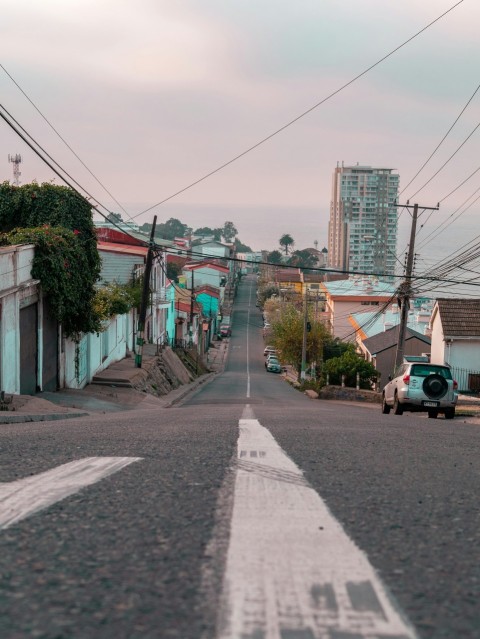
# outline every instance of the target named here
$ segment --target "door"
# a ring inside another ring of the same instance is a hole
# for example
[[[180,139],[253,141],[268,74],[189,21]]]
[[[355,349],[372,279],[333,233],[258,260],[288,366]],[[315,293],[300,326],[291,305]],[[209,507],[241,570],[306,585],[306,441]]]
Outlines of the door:
[[[37,346],[38,342],[37,333],[37,304],[35,303],[20,310],[20,394],[32,395],[36,393],[38,389],[37,374],[37,355],[38,351]]]

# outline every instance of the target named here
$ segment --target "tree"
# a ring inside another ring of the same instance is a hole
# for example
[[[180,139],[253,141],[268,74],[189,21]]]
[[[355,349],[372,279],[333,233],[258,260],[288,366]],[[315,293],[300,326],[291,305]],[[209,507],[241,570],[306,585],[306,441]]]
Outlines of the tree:
[[[182,273],[182,269],[181,265],[174,262],[167,262],[167,264],[166,275],[169,280],[177,283],[178,281],[178,276]]]
[[[330,359],[337,357],[341,357],[349,348],[349,344],[342,341],[337,337],[327,341],[324,345],[323,358],[325,362]]]
[[[294,266],[299,267],[303,269],[309,269],[314,268],[317,264],[317,258],[306,249],[304,250],[297,250],[293,252],[287,264]]]
[[[234,222],[229,221],[226,221],[223,226],[221,232],[222,237],[224,238],[225,242],[230,243],[237,234],[238,232],[236,228],[233,223]]]
[[[345,375],[345,385],[351,387],[356,387],[357,372],[359,374],[360,382],[360,388],[365,389],[371,389],[378,376],[378,372],[373,365],[365,360],[355,352],[355,348],[353,344],[348,344],[346,351],[339,357],[332,358],[325,362],[324,368],[324,372],[329,374],[330,383],[340,385],[342,381],[342,375]]]
[[[287,304],[282,306],[280,312],[271,322],[272,328],[272,344],[281,352],[281,356],[283,361],[290,364],[300,371],[302,356],[302,350],[304,323],[304,314],[294,304]],[[307,362],[322,362],[323,349],[324,343],[330,339],[330,334],[324,324],[313,320],[309,320],[311,328],[306,337],[307,341],[307,348],[306,350]]]
[[[222,233],[222,229],[220,228],[200,227],[194,231],[194,235],[199,236],[213,236],[216,241],[220,241],[221,239]]]
[[[144,223],[139,227],[139,231],[146,234],[150,235],[151,231],[152,225],[151,223]]]
[[[62,323],[65,334],[76,339],[81,333],[96,332],[100,328],[98,315],[94,311],[93,304],[101,263],[97,248],[97,241],[91,206],[86,199],[70,188],[46,183],[40,185],[35,183],[15,187],[6,182],[0,185],[0,240],[1,245],[30,243],[35,245],[35,253],[32,266],[32,277],[41,281],[42,288],[49,300],[56,319]]]
[[[281,246],[282,246],[286,256],[287,254],[288,256],[289,248],[289,247],[293,246],[295,242],[291,235],[287,234],[283,234],[279,240],[280,247]]]
[[[257,298],[261,305],[263,306],[266,300],[270,298],[275,295],[279,296],[280,293],[279,288],[271,284],[270,286],[259,288],[257,292]]]
[[[157,237],[165,239],[172,240],[176,237],[184,237],[186,231],[188,226],[179,220],[175,218],[170,218],[167,222],[157,225],[155,235]]]
[[[279,250],[275,250],[271,252],[270,252],[267,257],[267,261],[271,264],[281,264],[282,262],[282,255]]]
[[[107,216],[107,220],[115,224],[117,224],[124,221],[123,220],[121,214],[112,212]]]
[[[252,252],[252,250],[250,246],[244,244],[237,238],[236,237],[234,243],[236,251],[237,252],[241,252],[243,253]]]

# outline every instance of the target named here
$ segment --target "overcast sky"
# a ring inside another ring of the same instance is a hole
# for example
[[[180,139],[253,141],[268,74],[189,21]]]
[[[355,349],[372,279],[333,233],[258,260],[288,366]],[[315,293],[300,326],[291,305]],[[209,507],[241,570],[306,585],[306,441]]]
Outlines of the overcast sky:
[[[282,234],[291,233],[298,248],[326,245],[331,177],[337,162],[396,168],[403,189],[442,139],[480,83],[480,1],[467,0],[375,68],[291,126],[203,182],[143,215],[139,213],[189,185],[284,126],[357,76],[454,5],[456,0],[254,0],[195,0],[174,2],[161,0],[2,0],[0,27],[1,64],[136,222],[151,221],[155,212],[160,223],[174,216],[193,227],[222,225],[226,219],[235,222],[241,240],[256,249],[275,249]],[[480,120],[480,89],[433,159],[401,197],[433,207],[480,166],[479,129],[435,179],[414,195],[471,133]],[[51,130],[6,73],[0,68],[1,103],[49,153],[101,202],[127,219],[126,215]],[[4,123],[0,123],[0,180],[13,180],[8,154],[22,154],[21,183],[51,181],[55,176]],[[418,259],[433,261],[480,233],[480,200],[434,241],[424,247]],[[480,195],[480,171],[441,204],[441,210],[429,217],[417,243],[440,224],[456,218],[456,208]],[[410,220],[406,213],[400,219],[400,245],[407,236]]]

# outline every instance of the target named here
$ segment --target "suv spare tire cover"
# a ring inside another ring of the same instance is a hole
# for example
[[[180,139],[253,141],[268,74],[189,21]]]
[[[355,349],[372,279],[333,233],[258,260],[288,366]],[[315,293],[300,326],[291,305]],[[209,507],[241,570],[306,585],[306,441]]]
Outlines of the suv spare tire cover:
[[[423,390],[426,396],[432,399],[440,399],[445,396],[448,390],[448,383],[446,379],[442,376],[438,374],[431,374],[426,377],[423,383]]]

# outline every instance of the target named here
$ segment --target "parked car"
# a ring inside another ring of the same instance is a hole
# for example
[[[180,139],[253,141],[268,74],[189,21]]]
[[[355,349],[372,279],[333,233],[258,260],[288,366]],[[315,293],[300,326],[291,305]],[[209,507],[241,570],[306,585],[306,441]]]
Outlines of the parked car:
[[[268,372],[280,373],[282,372],[282,368],[280,362],[277,360],[279,359],[271,358],[266,364],[267,373]]]
[[[220,324],[220,334],[222,338],[225,337],[230,337],[231,335],[231,326],[222,324],[221,326]]]
[[[277,353],[277,351],[273,346],[267,345],[264,350],[264,356],[266,356],[270,353]]]
[[[267,367],[270,362],[281,364],[278,358],[275,354],[269,354],[266,359],[265,363],[265,367]]]
[[[387,415],[393,407],[394,415],[402,415],[404,411],[427,412],[429,418],[437,418],[439,413],[444,414],[446,419],[453,419],[458,398],[458,383],[452,378],[451,369],[447,366],[426,363],[403,362],[396,371],[394,378],[390,380],[383,390],[382,395],[382,412]]]

